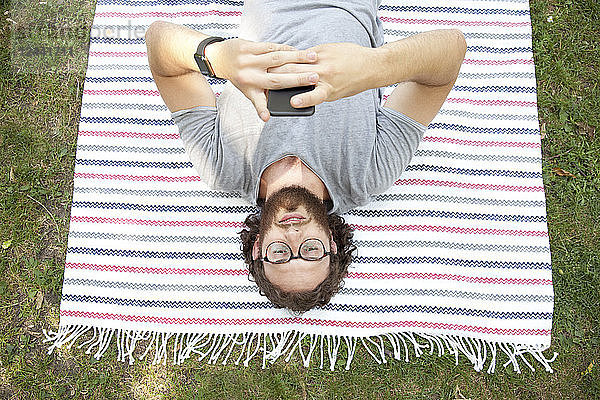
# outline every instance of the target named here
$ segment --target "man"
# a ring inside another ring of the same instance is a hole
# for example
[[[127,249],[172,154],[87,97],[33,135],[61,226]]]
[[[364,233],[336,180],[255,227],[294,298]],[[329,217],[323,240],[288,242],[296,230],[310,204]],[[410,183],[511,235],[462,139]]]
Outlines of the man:
[[[456,79],[466,51],[465,39],[459,30],[435,30],[384,45],[381,22],[376,15],[380,1],[351,0],[337,1],[310,0],[306,1],[279,0],[267,4],[255,1],[245,1],[239,38],[213,42],[208,35],[174,24],[159,21],[152,23],[146,34],[149,64],[156,84],[180,131],[186,150],[203,181],[214,189],[240,192],[249,202],[261,206],[261,212],[246,219],[247,230],[241,232],[244,256],[250,272],[260,289],[276,306],[300,312],[326,304],[340,288],[354,249],[351,229],[338,214],[368,203],[373,196],[386,190],[396,181],[411,159],[428,125],[442,106]],[[315,90],[291,98],[293,107],[318,106],[311,117],[270,117],[267,108],[267,89],[276,89],[315,84]],[[229,81],[217,102],[207,81],[200,71]],[[379,105],[384,87],[399,83],[383,106]],[[193,55],[199,50],[200,62]]]

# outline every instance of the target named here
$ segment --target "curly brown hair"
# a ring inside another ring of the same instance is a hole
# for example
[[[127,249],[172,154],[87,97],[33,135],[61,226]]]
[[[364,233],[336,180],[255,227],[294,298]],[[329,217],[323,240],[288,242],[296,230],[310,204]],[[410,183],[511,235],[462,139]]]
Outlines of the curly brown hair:
[[[353,233],[352,228],[338,215],[332,213],[327,216],[329,229],[337,246],[338,252],[330,255],[329,274],[314,290],[302,292],[286,292],[270,282],[265,275],[262,260],[253,260],[252,253],[253,246],[259,232],[261,217],[259,212],[246,217],[245,223],[248,228],[239,232],[241,239],[244,258],[249,270],[249,280],[251,275],[259,288],[259,293],[265,296],[278,308],[284,308],[299,313],[307,311],[317,306],[321,307],[327,304],[333,295],[337,293],[343,286],[343,278],[347,275],[348,267],[352,260],[352,252],[357,250],[352,241]]]

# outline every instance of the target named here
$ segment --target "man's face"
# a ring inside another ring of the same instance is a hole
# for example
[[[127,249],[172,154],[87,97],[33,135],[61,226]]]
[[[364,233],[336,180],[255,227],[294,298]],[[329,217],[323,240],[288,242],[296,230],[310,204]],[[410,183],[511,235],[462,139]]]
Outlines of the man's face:
[[[265,257],[268,245],[276,241],[286,243],[290,248],[294,256],[298,255],[300,245],[307,239],[315,238],[321,240],[325,246],[325,251],[336,253],[337,249],[329,231],[327,219],[327,210],[319,198],[304,188],[296,186],[282,188],[267,199],[263,207],[259,232],[259,237],[255,243],[253,250],[253,258]],[[274,264],[264,260],[263,264],[265,275],[270,282],[285,291],[292,292],[299,292],[312,290],[326,278],[329,273],[330,255],[316,261],[308,261],[300,258],[291,260],[282,264]]]

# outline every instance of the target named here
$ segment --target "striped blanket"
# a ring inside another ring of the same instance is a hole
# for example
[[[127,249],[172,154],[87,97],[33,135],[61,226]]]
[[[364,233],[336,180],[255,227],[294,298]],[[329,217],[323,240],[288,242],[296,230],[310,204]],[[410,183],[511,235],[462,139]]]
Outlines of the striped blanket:
[[[299,355],[304,365],[349,368],[355,352],[363,349],[379,363],[418,356],[425,352],[466,357],[476,369],[493,372],[498,361],[520,372],[522,366],[542,365],[548,372],[555,357],[542,354],[550,345],[553,303],[553,288],[542,175],[530,17],[527,0],[457,0],[450,6],[434,0],[384,1],[379,10],[387,43],[432,28],[457,28],[463,31],[469,47],[459,78],[439,114],[431,124],[413,160],[395,185],[369,205],[343,215],[354,228],[358,250],[342,291],[326,306],[297,317],[273,306],[248,279],[237,234],[247,214],[256,210],[235,194],[210,190],[198,177],[150,74],[143,34],[151,22],[160,18],[228,39],[236,36],[244,2],[227,0],[98,0],[92,29],[79,128],[70,225],[58,330],[45,332],[50,349],[76,343],[98,358],[114,343],[121,361],[151,358],[153,363],[180,362],[195,355],[209,363],[249,363],[255,356],[263,365]],[[218,97],[226,81],[209,80]]]

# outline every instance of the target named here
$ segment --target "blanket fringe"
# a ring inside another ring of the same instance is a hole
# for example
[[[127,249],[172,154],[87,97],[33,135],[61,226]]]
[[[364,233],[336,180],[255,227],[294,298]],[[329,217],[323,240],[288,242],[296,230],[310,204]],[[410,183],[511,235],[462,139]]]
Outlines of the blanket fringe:
[[[360,342],[371,357],[379,364],[387,363],[388,357],[408,362],[411,354],[418,358],[427,351],[432,355],[436,352],[439,357],[447,352],[454,356],[457,366],[460,353],[471,362],[476,371],[482,371],[489,360],[487,373],[492,374],[495,369],[500,349],[509,359],[504,364],[505,369],[510,363],[516,373],[521,373],[520,361],[532,371],[536,371],[530,361],[537,360],[549,373],[554,372],[550,365],[558,357],[555,351],[551,357],[544,356],[542,347],[500,342],[494,342],[451,335],[437,335],[409,332],[397,332],[368,337],[359,337],[310,334],[293,331],[281,333],[245,333],[225,334],[173,333],[126,330],[73,325],[61,327],[55,332],[44,330],[45,342],[50,342],[48,354],[65,345],[69,348],[84,334],[92,331],[92,338],[76,346],[81,348],[87,345],[86,354],[90,354],[96,349],[93,357],[99,360],[106,351],[115,335],[119,360],[133,365],[136,358],[134,352],[139,342],[146,342],[145,351],[136,359],[143,360],[153,347],[154,353],[152,364],[162,363],[166,365],[169,351],[167,345],[171,339],[173,364],[180,365],[194,354],[199,354],[198,359],[213,365],[220,361],[225,366],[232,359],[237,366],[241,361],[245,367],[258,355],[262,357],[262,369],[283,356],[288,363],[297,352],[304,366],[308,368],[316,353],[320,359],[319,368],[324,369],[326,359],[329,361],[329,369],[333,371],[344,349],[345,367],[348,371]],[[231,358],[239,350],[239,356]],[[530,355],[533,359],[527,360],[526,355]]]

